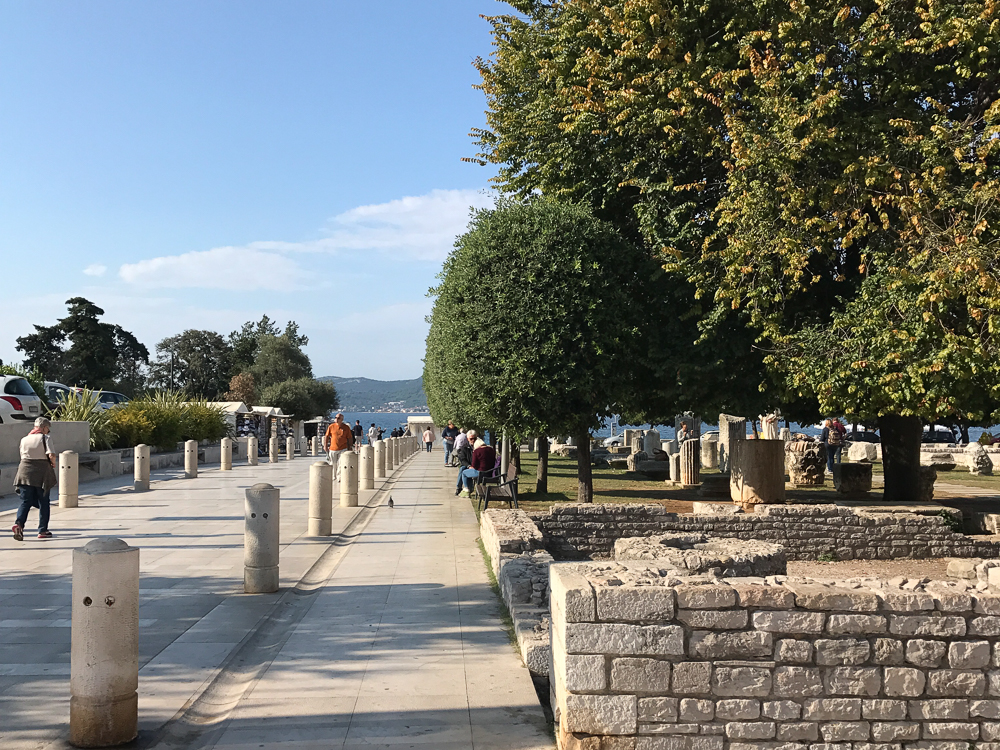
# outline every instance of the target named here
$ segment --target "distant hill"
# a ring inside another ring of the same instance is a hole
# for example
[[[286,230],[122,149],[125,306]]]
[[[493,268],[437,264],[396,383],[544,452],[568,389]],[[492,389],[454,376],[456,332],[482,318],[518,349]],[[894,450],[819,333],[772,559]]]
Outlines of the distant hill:
[[[383,381],[365,378],[349,378],[334,376],[326,376],[318,379],[333,383],[337,390],[342,410],[355,412],[382,411],[426,410],[427,400],[422,387],[422,379]]]

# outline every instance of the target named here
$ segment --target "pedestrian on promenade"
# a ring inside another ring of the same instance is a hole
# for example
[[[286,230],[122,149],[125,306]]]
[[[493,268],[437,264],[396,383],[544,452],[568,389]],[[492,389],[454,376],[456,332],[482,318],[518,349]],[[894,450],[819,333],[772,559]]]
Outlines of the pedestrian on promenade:
[[[834,420],[826,419],[821,433],[820,440],[826,447],[826,454],[828,471],[832,474],[835,463],[840,463],[843,444],[844,432],[841,432]]]
[[[334,481],[339,481],[339,459],[341,454],[352,449],[354,442],[353,432],[349,426],[344,423],[344,413],[338,413],[334,422],[330,424],[324,437],[324,446],[328,453],[328,462],[333,466]]]
[[[375,442],[379,439],[379,431],[375,424],[376,423],[371,423],[368,433],[369,444],[374,446]]]
[[[377,427],[377,440],[383,440],[384,433],[384,429],[380,427]]]
[[[353,445],[355,452],[358,452],[363,443],[364,431],[359,419],[355,423],[352,429],[353,441]]]
[[[465,485],[459,496],[470,497],[476,479],[484,473],[493,473],[497,467],[497,454],[495,448],[484,442],[473,451],[471,466],[462,472],[463,481]]]
[[[445,455],[444,462],[446,466],[451,466],[451,456],[455,446],[455,442],[459,434],[459,430],[454,424],[452,420],[449,420],[447,425],[442,432],[442,439]]]
[[[52,538],[52,534],[48,529],[50,514],[50,490],[57,482],[55,468],[56,455],[49,439],[50,420],[44,417],[40,417],[35,420],[33,429],[20,442],[20,461],[14,481],[14,485],[22,501],[12,528],[13,538],[17,541],[23,541],[23,533],[30,509],[34,507],[39,508],[39,520],[38,539]]]
[[[432,452],[432,448],[434,439],[434,432],[429,426],[423,433],[422,437],[425,444],[426,450],[428,453]]]

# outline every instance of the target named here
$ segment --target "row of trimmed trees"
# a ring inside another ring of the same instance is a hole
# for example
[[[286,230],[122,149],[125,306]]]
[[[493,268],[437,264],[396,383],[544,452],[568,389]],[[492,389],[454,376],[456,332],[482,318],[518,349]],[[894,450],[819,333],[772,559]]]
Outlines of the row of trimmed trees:
[[[801,422],[830,412],[879,425],[885,447],[886,499],[915,497],[921,424],[932,421],[986,425],[1000,422],[1000,234],[1000,6],[976,2],[810,3],[656,0],[514,0],[518,14],[493,16],[495,54],[477,62],[488,101],[488,130],[477,131],[481,162],[500,165],[497,187],[510,198],[494,212],[479,213],[444,268],[428,341],[425,384],[434,414],[525,433],[580,432],[606,410],[658,423],[682,409],[753,414],[774,406]]]

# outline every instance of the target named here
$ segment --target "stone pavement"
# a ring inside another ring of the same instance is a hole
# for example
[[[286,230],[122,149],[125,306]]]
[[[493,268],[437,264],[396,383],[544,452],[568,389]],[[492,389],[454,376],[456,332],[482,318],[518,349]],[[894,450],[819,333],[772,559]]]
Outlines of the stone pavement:
[[[0,538],[0,749],[67,748],[71,550],[95,536],[116,535],[141,548],[139,739],[140,748],[406,748],[552,748],[552,742],[529,677],[504,631],[476,541],[479,529],[469,501],[453,496],[453,471],[439,466],[439,453],[417,453],[374,491],[361,491],[359,509],[334,509],[334,536],[327,540],[304,539],[310,458],[255,467],[236,465],[231,473],[203,469],[198,480],[170,479],[177,473],[161,473],[148,494],[107,487],[104,495],[81,496],[80,509],[53,509],[53,540]],[[281,593],[270,595],[242,595],[243,490],[261,480],[281,487]],[[14,513],[0,511],[0,521],[8,529]],[[391,493],[395,508],[383,504]]]

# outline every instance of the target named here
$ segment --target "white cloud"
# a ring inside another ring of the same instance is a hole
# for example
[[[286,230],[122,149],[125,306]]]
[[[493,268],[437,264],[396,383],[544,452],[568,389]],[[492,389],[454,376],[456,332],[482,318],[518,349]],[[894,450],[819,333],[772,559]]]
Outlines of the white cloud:
[[[333,217],[325,229],[326,236],[317,240],[302,242],[265,241],[252,243],[248,247],[268,251],[341,253],[347,251],[372,251],[394,253],[409,259],[436,262],[443,261],[451,250],[456,237],[465,231],[470,217],[470,208],[487,208],[494,205],[494,198],[482,190],[434,190],[425,195],[405,197],[384,203],[356,207]]]
[[[263,252],[254,248],[220,247],[205,251],[190,252],[175,256],[163,256],[120,266],[119,275],[125,282],[148,288],[205,288],[235,290],[250,290],[263,289],[279,291],[295,288],[300,282],[302,275],[296,262],[277,253]]]
[[[107,266],[100,264],[91,264],[83,270],[84,275],[99,277],[103,276],[107,270]]]

